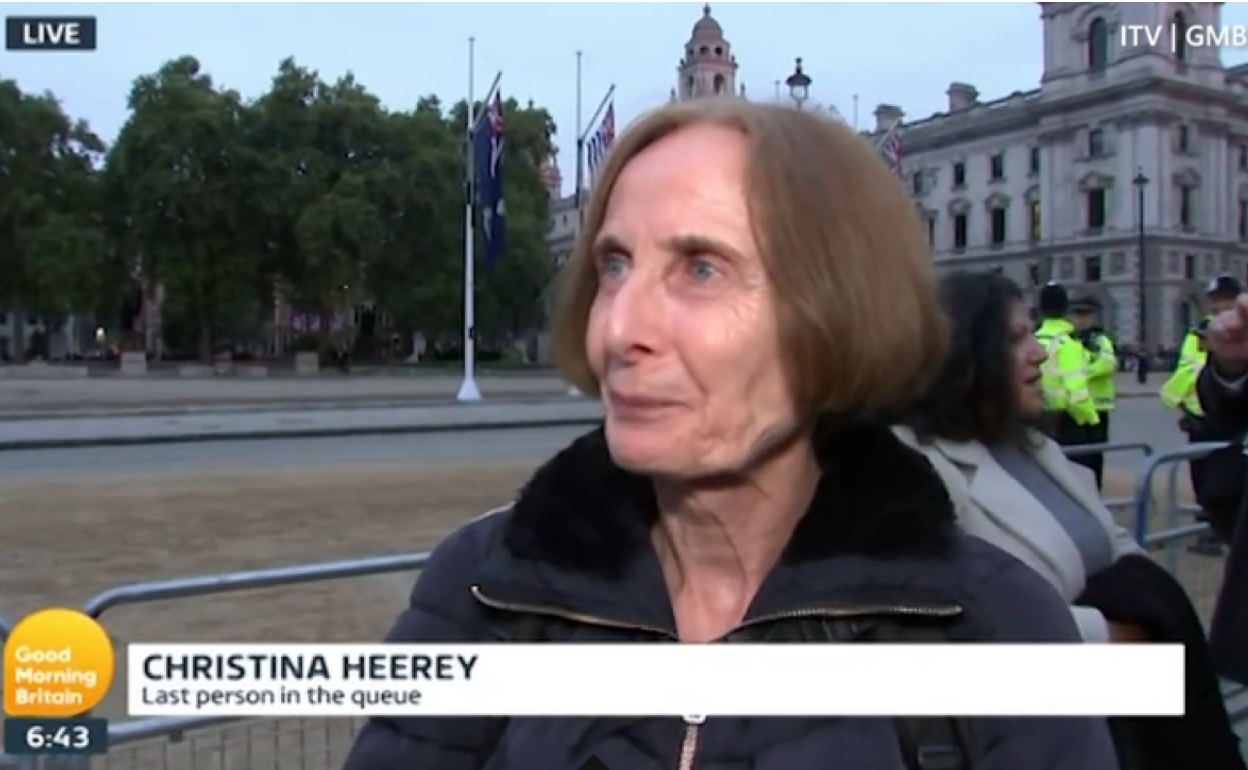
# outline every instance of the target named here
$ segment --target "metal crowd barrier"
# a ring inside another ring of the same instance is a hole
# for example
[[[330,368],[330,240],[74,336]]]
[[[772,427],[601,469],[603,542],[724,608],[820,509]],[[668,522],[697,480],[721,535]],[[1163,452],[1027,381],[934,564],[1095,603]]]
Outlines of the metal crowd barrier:
[[[263,720],[216,717],[156,717],[110,724],[110,754],[98,758],[50,757],[41,760],[0,755],[0,770],[200,770],[208,767],[225,770],[334,770],[364,720],[347,718],[329,719],[296,718]],[[397,556],[383,556],[123,585],[105,590],[84,603],[83,611],[95,618],[119,607],[326,581],[414,571],[425,567],[430,553]],[[1195,445],[1156,455],[1152,446],[1142,443],[1109,444],[1068,447],[1069,457],[1095,453],[1141,452],[1144,458],[1136,478],[1134,498],[1106,499],[1109,508],[1133,513],[1136,536],[1148,547],[1165,551],[1168,569],[1176,570],[1180,545],[1208,531],[1206,524],[1179,524],[1185,508],[1180,507],[1176,486],[1180,464],[1221,448],[1226,444]],[[1168,466],[1170,484],[1162,511],[1169,528],[1149,533],[1149,520],[1153,512],[1152,485],[1157,471]],[[1240,696],[1233,719],[1248,719],[1248,703]],[[6,638],[13,624],[0,614],[0,640]],[[129,762],[117,761],[128,755]]]
[[[1151,444],[1140,442],[1124,443],[1106,443],[1072,446],[1063,448],[1064,454],[1068,457],[1078,457],[1095,454],[1109,454],[1133,452],[1140,452],[1146,459],[1154,455],[1154,448]],[[1124,509],[1134,505],[1134,497],[1126,498],[1108,498],[1103,500],[1104,504],[1111,510]]]

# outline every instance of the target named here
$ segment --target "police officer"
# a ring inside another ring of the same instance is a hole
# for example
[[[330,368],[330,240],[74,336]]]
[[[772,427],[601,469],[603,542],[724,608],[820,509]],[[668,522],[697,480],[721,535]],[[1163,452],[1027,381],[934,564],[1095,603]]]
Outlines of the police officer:
[[[1242,284],[1233,276],[1222,274],[1211,280],[1206,289],[1208,316],[1185,335],[1174,375],[1163,385],[1162,402],[1183,411],[1180,425],[1192,443],[1235,439],[1207,423],[1195,392],[1195,384],[1207,360],[1205,335],[1213,316],[1231,307],[1242,290]],[[1213,532],[1188,549],[1194,552],[1209,555],[1221,555],[1239,499],[1229,494],[1228,478],[1237,474],[1243,466],[1239,458],[1230,456],[1230,452],[1222,451],[1189,462],[1189,474],[1195,496],[1202,510],[1198,517],[1212,525]]]
[[[1209,322],[1203,321],[1187,335],[1195,342],[1195,349],[1190,349],[1185,338],[1184,356],[1173,374],[1163,385],[1160,391],[1160,397],[1164,405],[1180,412],[1179,427],[1188,437],[1189,442],[1194,443],[1216,439],[1211,432],[1203,411],[1197,390],[1199,375],[1207,361],[1206,336]],[[1211,506],[1208,492],[1209,458],[1205,457],[1189,461],[1189,478],[1201,511],[1196,517],[1212,524],[1209,508],[1221,508],[1215,503]],[[1187,550],[1203,555],[1219,556],[1224,553],[1223,538],[1214,530],[1203,536]],[[1220,524],[1224,517],[1215,515]]]
[[[1209,284],[1206,291],[1208,314],[1201,324],[1206,327],[1215,315],[1233,306],[1236,298],[1242,291],[1241,283],[1232,276],[1223,274],[1213,279]],[[1204,364],[1205,356],[1196,328],[1188,331],[1181,345],[1178,366],[1194,369],[1198,372]]]
[[[1085,428],[1085,444],[1104,444],[1109,442],[1110,418],[1116,406],[1115,374],[1117,361],[1113,343],[1097,322],[1097,315],[1101,309],[1099,302],[1093,297],[1083,297],[1071,302],[1071,319],[1075,327],[1075,337],[1083,346],[1087,355],[1087,388],[1098,414],[1099,422],[1095,425]],[[1094,472],[1099,490],[1103,485],[1104,459],[1103,452],[1071,458],[1073,462],[1083,465]]]
[[[1088,353],[1075,336],[1075,328],[1068,318],[1071,304],[1066,289],[1059,284],[1049,283],[1040,290],[1038,304],[1041,321],[1034,335],[1047,354],[1042,370],[1041,388],[1044,396],[1047,427],[1052,438],[1061,445],[1068,446],[1091,443],[1089,438],[1090,430],[1099,424],[1100,418],[1088,389]]]

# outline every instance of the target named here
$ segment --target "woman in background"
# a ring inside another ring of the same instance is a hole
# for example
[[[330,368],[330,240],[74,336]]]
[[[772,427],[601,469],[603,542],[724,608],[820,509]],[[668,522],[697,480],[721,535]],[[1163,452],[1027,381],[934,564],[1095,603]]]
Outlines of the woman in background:
[[[1058,445],[1032,426],[1042,417],[1041,368],[1046,354],[1034,337],[1027,306],[1019,286],[1000,274],[961,272],[947,276],[940,283],[941,299],[951,322],[950,352],[938,375],[896,432],[923,452],[945,482],[962,528],[1008,552],[1049,581],[1069,602],[1084,639],[1093,642],[1181,642],[1187,647],[1187,716],[1169,720],[1112,720],[1124,768],[1171,770],[1245,767],[1219,688],[1201,623],[1184,589],[1170,574],[1154,563],[1104,506],[1088,470],[1069,462]]]

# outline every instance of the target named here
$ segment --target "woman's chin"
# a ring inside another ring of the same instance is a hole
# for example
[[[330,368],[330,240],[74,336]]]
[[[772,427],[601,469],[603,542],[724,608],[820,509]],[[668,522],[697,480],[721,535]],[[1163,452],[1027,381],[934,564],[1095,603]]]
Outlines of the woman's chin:
[[[1044,408],[1044,399],[1039,383],[1030,383],[1022,386],[1019,392],[1019,408],[1022,417],[1027,420],[1033,420],[1040,417]]]
[[[655,476],[684,475],[694,458],[686,445],[677,439],[678,432],[661,422],[643,424],[627,421],[615,421],[608,418],[605,427],[606,442],[613,461],[623,469],[636,473]]]

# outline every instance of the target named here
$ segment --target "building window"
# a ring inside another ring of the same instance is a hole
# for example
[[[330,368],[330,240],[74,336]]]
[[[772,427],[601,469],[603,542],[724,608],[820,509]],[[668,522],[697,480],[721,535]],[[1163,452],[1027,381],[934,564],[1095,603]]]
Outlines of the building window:
[[[1248,172],[1248,144],[1241,144],[1238,148],[1238,170]]]
[[[1005,176],[1005,157],[1003,153],[994,154],[990,159],[990,180],[1002,180]]]
[[[1031,147],[1029,155],[1029,173],[1034,175],[1040,173],[1041,157],[1041,152],[1039,147]]]
[[[920,196],[924,194],[924,176],[922,172],[914,172],[911,176],[911,181],[912,195],[916,196]]]
[[[968,224],[968,215],[964,213],[954,214],[953,223],[953,249],[963,249],[967,247]]]
[[[1173,41],[1172,42],[1176,60],[1180,63],[1187,63],[1187,34],[1188,26],[1185,14],[1181,11],[1175,13],[1172,20]]]
[[[1106,221],[1106,200],[1105,189],[1093,189],[1086,192],[1087,226],[1089,230],[1100,230],[1104,228]]]
[[[1096,71],[1104,70],[1108,62],[1109,46],[1109,38],[1107,25],[1104,19],[1098,17],[1093,20],[1089,27],[1087,56],[1089,69]]]
[[[955,189],[965,186],[965,164],[961,162],[953,163],[953,185]]]
[[[1188,254],[1184,256],[1184,264],[1183,275],[1185,280],[1195,280],[1197,275],[1196,264],[1196,255]]]
[[[1191,147],[1189,126],[1184,125],[1177,126],[1177,148],[1180,153],[1189,153]]]
[[[1179,205],[1179,223],[1182,228],[1192,228],[1194,219],[1194,189],[1190,187],[1184,186],[1180,188]]]
[[[1029,239],[1033,242],[1038,242],[1041,238],[1041,209],[1039,201],[1031,201],[1028,206],[1029,210]]]
[[[1100,256],[1085,256],[1084,265],[1084,281],[1090,283],[1099,283],[1102,279],[1102,261]]]
[[[1003,207],[995,207],[991,209],[990,237],[992,245],[1001,245],[1005,243],[1007,239],[1007,209]]]
[[[1103,129],[1098,129],[1089,130],[1087,137],[1088,147],[1087,146],[1089,158],[1097,158],[1103,156],[1105,151],[1104,144],[1104,134]]]
[[[926,217],[927,236],[929,247],[935,247],[936,238],[937,218],[935,214],[928,213]]]
[[[717,95],[725,93],[727,84],[725,77],[721,74],[716,74],[713,81],[714,93]]]
[[[1030,263],[1028,269],[1028,273],[1030,285],[1037,286],[1042,284],[1040,266],[1038,263]]]
[[[1248,241],[1248,201],[1240,200],[1238,203],[1238,216],[1237,225],[1238,237],[1241,242]]]

